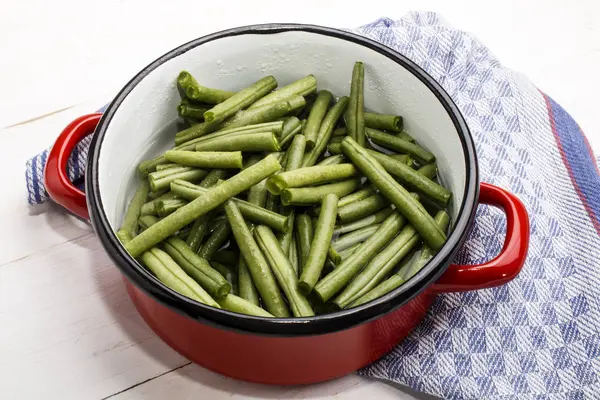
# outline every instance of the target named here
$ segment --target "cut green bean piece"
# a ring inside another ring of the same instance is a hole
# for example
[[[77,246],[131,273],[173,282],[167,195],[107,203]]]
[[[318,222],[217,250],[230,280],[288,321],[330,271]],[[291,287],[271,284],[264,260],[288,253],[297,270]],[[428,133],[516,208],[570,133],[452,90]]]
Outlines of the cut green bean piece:
[[[243,258],[244,257],[239,257],[238,268],[238,279],[239,295],[246,300],[258,306],[260,304],[260,300],[259,295],[247,265]]]
[[[295,109],[301,107],[305,104],[304,97],[298,96],[282,102],[250,110],[239,111],[236,115],[232,117],[223,123],[223,128],[229,128],[240,127],[253,124],[271,122],[283,117]]]
[[[264,132],[262,133],[249,134],[243,135],[227,136],[213,139],[198,143],[195,148],[197,152],[218,151],[243,151],[260,152],[264,151],[271,152],[280,150],[280,146],[277,138],[272,132]]]
[[[182,240],[175,237],[170,237],[162,244],[165,250],[187,274],[203,287],[211,296],[216,298],[225,296],[231,291],[231,284],[218,271],[214,269],[206,259],[201,257],[194,253],[192,249]]]
[[[416,142],[415,139],[406,132],[403,131],[398,133],[395,136],[401,139],[414,143]]]
[[[256,82],[250,86],[236,93],[232,96],[205,112],[204,117],[206,121],[211,122],[223,121],[228,117],[233,115],[238,111],[249,106],[267,94],[277,86],[277,82],[273,76],[268,76]]]
[[[143,180],[134,194],[128,205],[120,230],[128,234],[131,239],[137,234],[138,220],[140,216],[148,194],[150,187],[147,181]]]
[[[231,294],[221,299],[218,299],[219,304],[223,309],[241,314],[261,317],[274,318],[274,315],[273,315],[259,306],[252,303],[242,298]]]
[[[293,96],[305,96],[315,91],[317,87],[317,83],[316,79],[313,75],[309,75],[296,81],[279,89],[274,91],[260,99],[250,106],[249,109],[252,109],[286,100]]]
[[[171,168],[166,170],[153,172],[148,175],[148,179],[151,190],[155,191],[168,188],[171,182],[177,179],[193,182],[198,181],[205,177],[209,173],[205,170],[188,167],[178,167],[176,168]]]
[[[346,259],[352,255],[362,244],[364,242],[360,242],[344,250],[339,252],[338,254],[340,261],[340,262]],[[339,265],[339,262],[336,264]]]
[[[235,92],[225,91],[217,89],[208,88],[200,85],[190,73],[186,71],[181,71],[177,79],[177,82],[179,86],[184,92],[187,98],[194,101],[211,104],[217,104],[226,100],[235,94]]]
[[[420,239],[416,231],[411,225],[407,225],[402,230],[389,244],[371,259],[367,265],[333,301],[339,308],[344,308],[374,287],[389,274],[394,267],[419,243]]]
[[[335,143],[329,143],[327,147],[329,153],[333,154],[334,155],[338,155],[342,153],[341,148],[341,143],[339,142]]]
[[[184,131],[179,132],[175,137],[176,146],[172,150],[194,150],[196,145],[201,142],[215,138],[237,134],[244,134],[267,132],[271,132],[277,135],[281,135],[282,131],[283,123],[282,121],[276,121],[272,122],[260,123],[230,128],[223,128],[214,132],[198,136],[192,137],[194,132],[188,133]]]
[[[330,245],[338,252],[339,252],[356,244],[357,243],[363,242],[374,234],[379,228],[380,224],[373,224],[366,227],[358,229],[342,236],[334,240]]]
[[[341,136],[334,137],[332,136],[329,142],[329,144],[341,143],[341,142],[343,139],[343,137]]]
[[[259,224],[263,224],[279,231],[284,232],[291,228],[288,218],[282,215],[240,199],[234,198],[233,200],[239,208],[245,218],[252,222]],[[209,189],[202,188],[196,185],[183,181],[174,181],[171,185],[172,190],[182,196],[181,197],[191,201],[200,197],[209,192]]]
[[[144,230],[158,222],[160,220],[158,217],[151,215],[144,215],[139,217],[138,224],[141,229]]]
[[[320,186],[301,188],[292,188],[283,190],[280,197],[283,205],[307,205],[320,203],[325,195],[331,193],[339,197],[345,196],[357,189],[360,185],[360,179],[350,179]]]
[[[299,258],[297,242],[295,236],[293,234],[289,248],[288,254],[288,258],[297,277],[298,275],[299,277],[299,270],[300,272],[299,263]]]
[[[169,199],[165,200],[159,200],[156,207],[157,215],[162,218],[172,213],[184,205],[188,204],[188,201],[181,199]]]
[[[312,220],[310,216],[306,214],[301,214],[296,216],[295,223],[295,227],[296,239],[298,246],[299,266],[301,270],[306,263],[308,259],[310,252],[310,247],[314,236],[313,225]]]
[[[401,182],[406,184],[434,200],[446,205],[449,203],[452,193],[437,183],[431,180],[432,175],[435,176],[437,168],[435,164],[430,164],[423,167],[416,171],[399,161],[395,160],[389,156],[383,154],[372,150],[366,151],[390,174],[398,178]]]
[[[366,128],[366,134],[373,142],[379,145],[398,152],[409,154],[421,161],[427,163],[431,163],[435,161],[435,155],[416,144],[399,138],[396,136],[382,132],[372,128]]]
[[[323,119],[317,135],[317,140],[314,148],[310,152],[306,153],[303,162],[303,167],[309,167],[315,165],[318,159],[325,150],[330,139],[333,131],[338,121],[345,111],[348,104],[348,97],[341,97],[338,101],[327,113]]]
[[[332,135],[334,137],[342,137],[347,135],[347,129],[344,127],[340,127],[333,130]]]
[[[361,200],[346,205],[338,209],[338,217],[341,222],[347,223],[359,220],[376,212],[389,205],[389,200],[377,193],[373,195]]]
[[[314,236],[310,246],[310,250],[307,261],[302,267],[302,273],[298,282],[299,288],[305,293],[310,293],[318,280],[324,267],[335,224],[335,219],[337,208],[337,203],[339,199],[335,194],[329,193],[323,197],[321,209],[314,232]]]
[[[159,165],[164,164],[168,162],[164,157],[165,156],[161,155],[150,160],[146,160],[141,162],[138,166],[138,170],[141,175],[145,177],[146,176],[150,173],[156,170],[156,167]]]
[[[417,230],[426,243],[437,251],[444,243],[446,239],[446,235],[441,231],[433,219],[419,202],[405,189],[398,183],[393,178],[367,150],[360,146],[350,138],[346,137],[342,143],[342,148],[344,153],[352,162],[368,179],[408,220]]]
[[[156,166],[156,171],[160,171],[172,168],[174,168],[183,166],[184,165],[179,165],[175,163],[170,163],[168,164],[161,164]]]
[[[274,194],[280,194],[284,189],[310,186],[328,182],[336,181],[356,176],[358,172],[352,164],[340,164],[338,165],[318,166],[296,169],[292,171],[287,171],[274,175],[267,180],[267,189]]]
[[[411,156],[407,154],[386,154],[387,156],[400,162],[412,168],[414,164],[414,158]]]
[[[320,162],[315,165],[321,166],[330,165],[336,165],[344,163],[345,160],[342,154],[339,155],[335,155],[325,158]]]
[[[192,226],[191,231],[186,240],[186,242],[191,248],[196,253],[200,248],[208,231],[210,218],[211,220],[213,216],[213,212],[209,212],[195,220]]]
[[[218,224],[202,246],[198,253],[201,257],[205,258],[210,259],[214,253],[226,243],[229,238],[231,231],[231,229],[228,223],[221,223],[223,224]]]
[[[280,144],[282,148],[286,148],[291,141],[292,141],[294,137],[300,133],[302,129],[302,125],[299,119],[295,117],[290,117],[285,121],[283,130],[280,139]]]
[[[348,223],[343,224],[336,227],[334,231],[334,235],[339,235],[354,231],[371,225],[380,223],[386,219],[394,210],[390,207],[385,208],[361,219]]]
[[[188,276],[174,260],[165,252],[157,248],[153,248],[143,253],[141,259],[145,266],[152,271],[157,278],[168,287],[177,292],[199,302],[218,308],[221,308],[212,298],[198,283]]]
[[[275,276],[287,299],[293,316],[298,317],[307,317],[314,316],[314,312],[306,298],[298,289],[298,279],[296,273],[272,231],[268,227],[262,226],[256,226],[254,233],[260,248],[268,261],[272,271]]]
[[[212,169],[204,179],[200,182],[199,186],[204,188],[208,188],[212,187],[216,185],[219,180],[224,180],[228,177],[229,173],[227,170],[221,169]]]
[[[147,198],[147,200],[148,202],[152,200],[154,200],[162,196],[168,192],[169,192],[169,189],[167,188],[155,192],[149,191]]]
[[[346,114],[346,127],[349,135],[354,139],[363,147],[365,143],[365,126],[364,103],[364,66],[362,62],[355,62],[353,69],[349,105]]]
[[[238,246],[258,291],[267,310],[277,317],[289,317],[290,315],[284,300],[280,293],[268,263],[254,239],[243,217],[235,203],[231,199],[225,203],[225,211]]]
[[[318,282],[314,288],[315,292],[323,302],[327,301],[347,284],[373,256],[379,252],[399,231],[405,223],[405,219],[399,213],[392,213],[379,227],[375,233],[364,241],[364,243],[356,250],[354,254],[347,259],[343,261],[330,273]]]
[[[364,112],[364,119],[366,127],[377,129],[390,131],[399,132],[403,129],[403,119],[401,116]]]
[[[342,197],[340,199],[338,202],[338,210],[343,207],[347,205],[351,204],[364,199],[376,193],[376,189],[372,186],[369,186],[365,188],[352,193]],[[318,215],[320,208],[316,207],[312,210],[313,215]]]
[[[334,97],[328,90],[321,90],[318,94],[316,99],[312,107],[303,131],[304,136],[306,136],[307,144],[307,149],[311,149],[315,147],[322,122],[327,112],[329,105]]]
[[[195,104],[186,99],[182,99],[180,103],[177,108],[178,115],[183,118],[187,121],[193,121],[197,123],[196,121],[201,121],[204,119],[203,114],[213,106],[205,104]]]
[[[165,152],[165,157],[167,160],[175,162],[179,164],[192,167],[220,169],[229,168],[241,169],[243,160],[241,151],[220,152],[216,151],[203,152],[172,150]]]
[[[206,194],[197,198],[147,229],[128,243],[125,247],[134,258],[142,253],[176,232],[196,219],[214,209],[232,197],[248,189],[255,184],[279,170],[281,166],[275,157],[269,156],[247,169],[243,170],[223,183],[208,190]]]
[[[219,272],[227,281],[231,285],[231,289],[229,294],[238,295],[237,279],[238,281],[236,270],[232,267],[228,266],[228,265],[217,262],[211,259],[210,264],[213,268]]]

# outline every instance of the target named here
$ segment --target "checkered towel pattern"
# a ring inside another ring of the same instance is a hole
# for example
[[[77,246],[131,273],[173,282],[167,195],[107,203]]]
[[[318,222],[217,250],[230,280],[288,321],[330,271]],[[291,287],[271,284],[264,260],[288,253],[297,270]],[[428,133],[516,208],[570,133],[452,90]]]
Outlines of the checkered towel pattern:
[[[417,390],[450,399],[574,399],[599,398],[600,346],[598,302],[600,291],[600,175],[593,153],[578,126],[563,109],[522,76],[501,66],[487,48],[470,35],[451,28],[435,13],[412,13],[400,20],[381,19],[353,31],[391,47],[416,62],[441,84],[454,100],[467,120],[476,143],[482,180],[509,189],[525,203],[531,218],[531,245],[527,262],[518,278],[503,287],[465,293],[440,295],[423,322],[406,340],[381,360],[362,370],[359,374],[405,384]],[[479,263],[491,258],[500,251],[506,227],[503,215],[491,207],[481,206],[471,233],[457,260],[461,263]],[[42,153],[28,163],[27,181],[30,203],[35,204],[47,199],[40,179],[45,157]],[[85,164],[85,143],[73,154],[70,166],[72,178],[80,177]]]

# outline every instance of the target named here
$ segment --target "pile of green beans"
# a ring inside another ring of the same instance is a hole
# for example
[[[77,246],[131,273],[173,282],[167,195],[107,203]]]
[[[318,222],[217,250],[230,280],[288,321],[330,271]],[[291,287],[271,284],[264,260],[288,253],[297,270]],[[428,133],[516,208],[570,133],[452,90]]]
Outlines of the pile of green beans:
[[[364,105],[365,73],[369,66],[357,61],[351,72],[351,90],[346,96],[337,97],[326,89],[317,90],[317,78],[311,74],[277,90],[277,80],[269,75],[236,92],[202,86],[188,71],[182,71],[175,81],[182,99],[176,112],[190,126],[175,135],[173,148],[138,165],[140,183],[129,203],[117,236],[127,251],[150,271],[164,286],[199,303],[242,314],[271,318],[305,318],[365,304],[398,288],[423,269],[445,242],[450,219],[446,210],[453,194],[439,182],[435,155],[420,145],[404,128],[403,116],[368,112]]]

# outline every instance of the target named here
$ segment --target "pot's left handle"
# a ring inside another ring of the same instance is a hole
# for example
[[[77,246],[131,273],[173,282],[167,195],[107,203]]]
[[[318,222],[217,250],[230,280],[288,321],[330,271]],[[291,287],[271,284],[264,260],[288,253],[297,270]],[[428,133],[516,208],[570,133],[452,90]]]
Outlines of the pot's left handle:
[[[90,219],[86,201],[85,193],[76,187],[69,179],[67,175],[67,164],[70,156],[77,143],[86,136],[93,133],[102,115],[101,113],[95,113],[82,116],[76,119],[65,128],[57,139],[49,152],[44,171],[44,185],[51,199],[76,215],[86,220]]]

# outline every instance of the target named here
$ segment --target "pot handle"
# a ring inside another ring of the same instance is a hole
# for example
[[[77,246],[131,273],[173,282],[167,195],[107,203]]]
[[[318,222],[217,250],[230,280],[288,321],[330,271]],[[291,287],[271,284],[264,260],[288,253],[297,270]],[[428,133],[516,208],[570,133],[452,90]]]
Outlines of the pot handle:
[[[479,204],[487,204],[502,208],[506,214],[507,224],[505,241],[500,254],[493,259],[485,263],[476,265],[451,265],[434,285],[434,290],[441,292],[461,292],[489,288],[502,285],[514,279],[520,271],[525,261],[529,245],[530,230],[528,214],[522,202],[513,194],[499,187],[485,183],[480,183]]]
[[[47,191],[52,200],[64,207],[71,212],[84,219],[89,220],[89,214],[86,202],[85,193],[79,189],[69,180],[66,170],[68,161],[71,154],[76,145],[80,141],[86,136],[93,133],[102,115],[101,113],[86,114],[76,119],[67,126],[59,136],[49,152],[46,163],[44,173],[44,184]]]

